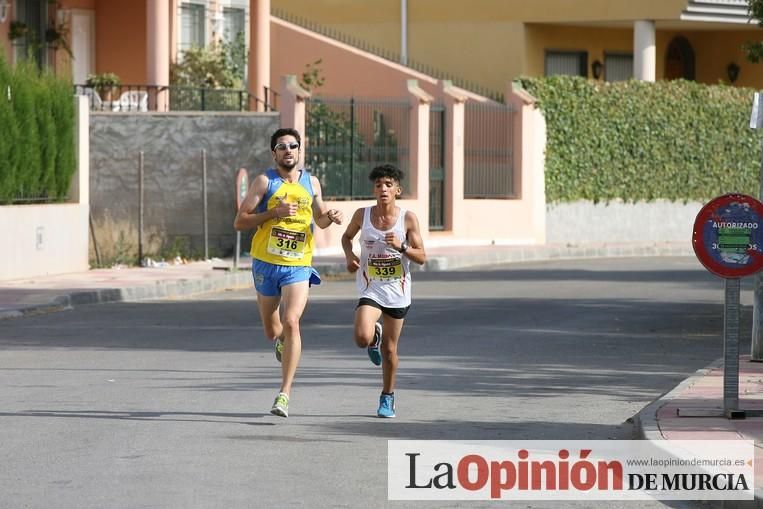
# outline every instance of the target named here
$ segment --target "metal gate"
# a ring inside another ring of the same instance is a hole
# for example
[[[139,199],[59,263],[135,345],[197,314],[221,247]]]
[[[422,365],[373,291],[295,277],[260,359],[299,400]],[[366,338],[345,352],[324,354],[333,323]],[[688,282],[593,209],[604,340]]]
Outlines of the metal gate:
[[[444,211],[445,149],[445,108],[443,104],[431,104],[430,108],[429,135],[429,230],[444,230]]]
[[[408,166],[408,128],[410,113],[410,104],[406,101],[383,99],[312,98],[306,102],[306,142],[305,164],[321,182],[324,198],[337,200],[352,199],[373,199],[372,187],[367,180],[371,169],[380,164],[389,163],[396,165],[407,174]],[[402,183],[404,191],[408,188],[406,177]]]
[[[479,103],[470,101],[465,104],[464,113],[464,199],[510,199],[518,197],[515,186],[513,143],[513,121],[514,109],[509,105],[492,102]]]

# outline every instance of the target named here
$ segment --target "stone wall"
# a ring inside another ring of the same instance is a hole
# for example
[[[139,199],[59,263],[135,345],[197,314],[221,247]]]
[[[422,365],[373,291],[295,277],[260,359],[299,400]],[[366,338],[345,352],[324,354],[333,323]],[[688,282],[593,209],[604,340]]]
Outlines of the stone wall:
[[[137,259],[140,210],[139,176],[141,150],[143,154],[144,231],[143,238],[143,255],[154,258],[167,257],[176,252],[185,255],[203,255],[204,246],[203,165],[202,150],[206,151],[209,256],[224,256],[232,254],[236,241],[232,224],[236,211],[235,178],[240,167],[249,169],[250,180],[273,163],[269,146],[270,136],[279,126],[279,113],[192,113],[134,114],[92,113],[90,125],[90,185],[94,243],[91,235],[90,260],[95,263],[95,243],[103,265],[132,262]],[[245,234],[242,244],[246,250],[247,239]]]

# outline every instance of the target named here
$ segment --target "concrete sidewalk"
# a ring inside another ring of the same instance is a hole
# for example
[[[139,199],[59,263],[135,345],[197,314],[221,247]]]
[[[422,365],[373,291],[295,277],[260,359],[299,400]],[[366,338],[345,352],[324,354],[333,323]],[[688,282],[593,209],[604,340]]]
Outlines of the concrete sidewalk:
[[[0,319],[18,317],[27,314],[61,310],[84,304],[164,298],[240,288],[251,288],[250,259],[241,259],[238,271],[232,271],[232,261],[228,259],[176,265],[170,264],[152,268],[124,267],[96,269],[81,273],[35,277],[0,282]],[[515,262],[561,259],[633,256],[691,256],[693,252],[689,243],[661,244],[619,244],[572,246],[551,245],[535,246],[448,246],[427,248],[428,261],[419,271],[442,271]],[[313,266],[324,276],[347,275],[343,255],[315,256]]]
[[[735,507],[746,508],[763,507],[763,438],[763,416],[747,416],[742,419],[732,419],[711,414],[723,413],[723,358],[707,367],[699,370],[672,390],[643,409],[638,416],[638,427],[642,438],[655,441],[664,440],[752,440],[755,444],[755,502],[726,501],[724,509]],[[739,409],[763,413],[763,362],[752,362],[749,355],[741,355],[739,362]],[[713,416],[699,416],[709,413]]]

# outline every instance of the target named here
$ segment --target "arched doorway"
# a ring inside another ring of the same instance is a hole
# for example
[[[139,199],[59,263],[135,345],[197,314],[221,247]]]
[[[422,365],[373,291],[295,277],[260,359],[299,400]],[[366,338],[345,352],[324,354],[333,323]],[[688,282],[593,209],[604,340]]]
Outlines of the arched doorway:
[[[668,46],[665,59],[664,70],[664,80],[673,80],[678,79],[695,80],[695,53],[689,41],[684,36],[677,36],[672,39]]]

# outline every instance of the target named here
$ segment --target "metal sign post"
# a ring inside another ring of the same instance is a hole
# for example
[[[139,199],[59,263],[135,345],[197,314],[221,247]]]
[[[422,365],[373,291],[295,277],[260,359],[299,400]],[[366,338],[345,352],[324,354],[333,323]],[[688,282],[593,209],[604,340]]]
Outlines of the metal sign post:
[[[740,278],[754,274],[763,269],[763,203],[752,197],[740,194],[728,194],[712,200],[701,209],[694,223],[693,246],[699,261],[712,273],[725,279],[724,325],[723,334],[724,346],[723,415],[731,419],[744,418],[746,414],[754,414],[739,409],[739,366]],[[690,417],[719,415],[717,411],[711,410],[693,409],[686,411],[679,410],[679,415]]]
[[[236,210],[240,208],[248,190],[248,173],[246,169],[240,168],[238,171],[236,181]],[[233,269],[234,271],[238,270],[241,245],[241,232],[237,230],[236,235],[235,250],[233,262]]]
[[[208,218],[207,180],[207,156],[206,149],[202,149],[202,178],[203,212],[203,224],[204,246],[204,259],[209,261],[209,241]]]
[[[723,404],[724,414],[731,418],[730,412],[739,412],[739,341],[740,303],[740,278],[726,278],[725,283],[724,328],[723,332],[724,346]],[[744,411],[740,417],[744,418]]]
[[[763,277],[760,272],[754,276],[753,299],[753,317],[751,349],[751,361],[763,361]],[[750,129],[759,129],[763,128],[763,94],[755,92],[754,96],[750,122]],[[763,143],[762,141],[761,158],[761,167],[759,172],[760,186],[759,197],[763,202]]]

